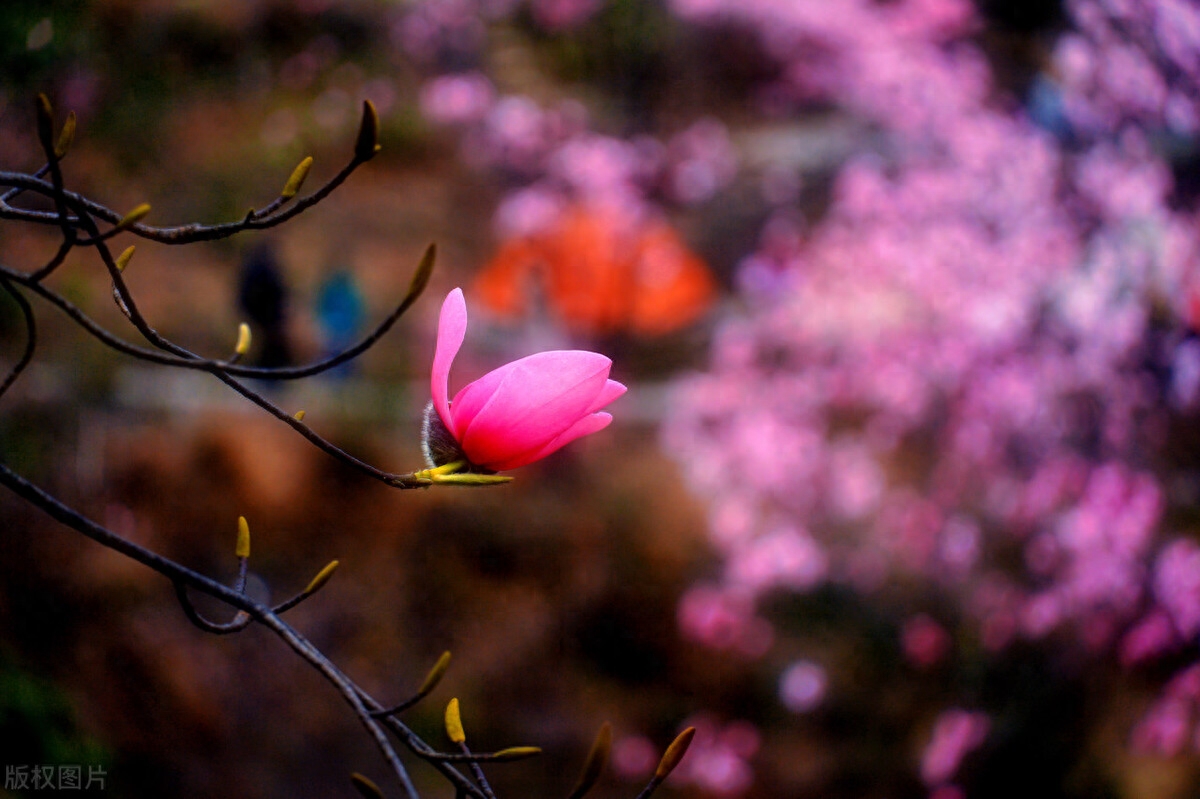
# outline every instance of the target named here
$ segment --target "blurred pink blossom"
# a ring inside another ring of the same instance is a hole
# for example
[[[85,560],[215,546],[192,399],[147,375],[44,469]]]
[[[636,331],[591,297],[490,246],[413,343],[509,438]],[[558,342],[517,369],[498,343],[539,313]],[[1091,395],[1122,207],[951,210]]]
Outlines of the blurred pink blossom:
[[[751,658],[761,657],[769,649],[774,637],[770,624],[754,615],[750,596],[703,585],[689,589],[680,600],[677,613],[682,635],[717,649],[730,650]]]
[[[1131,744],[1136,751],[1147,752],[1166,757],[1172,757],[1180,753],[1189,740],[1192,730],[1195,710],[1193,702],[1188,702],[1180,698],[1170,697],[1159,702],[1141,720],[1132,733]]]
[[[785,670],[781,676],[779,690],[780,698],[785,707],[796,713],[806,713],[818,707],[824,699],[827,691],[828,678],[823,667],[812,661],[802,660],[794,663]]]
[[[1200,545],[1189,539],[1177,539],[1166,546],[1157,559],[1154,572],[1154,593],[1160,604],[1166,611],[1178,632],[1184,639],[1195,640],[1200,631]]]
[[[429,120],[441,124],[459,125],[476,122],[484,118],[495,99],[495,90],[487,77],[477,72],[444,75],[434,78],[422,88],[419,101],[422,112]]]
[[[603,4],[603,0],[531,0],[530,4],[534,19],[547,30],[554,31],[577,27],[589,19]]]
[[[611,753],[613,768],[617,775],[623,779],[640,781],[649,776],[657,765],[660,755],[652,741],[641,735],[631,735],[617,738],[614,742]]]
[[[1154,611],[1135,625],[1124,634],[1120,643],[1119,655],[1122,666],[1130,667],[1150,660],[1178,647],[1180,639],[1168,615],[1161,611]]]
[[[929,799],[966,799],[966,794],[961,786],[950,784],[943,784],[932,789],[929,795]]]
[[[1133,730],[1131,741],[1134,750],[1150,752],[1169,757],[1179,754],[1189,740],[1195,740],[1200,751],[1200,740],[1196,726],[1197,705],[1200,700],[1200,665],[1193,665],[1176,675],[1167,685],[1158,699]]]
[[[716,119],[701,119],[671,138],[666,145],[667,176],[666,187],[668,194],[678,202],[688,204],[706,201],[731,182],[737,170],[737,155],[724,125]]]
[[[780,71],[771,92],[776,111],[822,99],[878,131],[878,145],[850,155],[833,177],[828,207],[802,227],[797,215],[778,209],[733,275],[742,303],[717,327],[707,370],[679,380],[662,437],[698,496],[711,503],[711,539],[725,567],[720,584],[704,587],[714,598],[738,591],[737,629],[747,628],[766,590],[813,591],[825,583],[844,584],[867,600],[932,590],[956,609],[985,652],[999,652],[1023,637],[1133,666],[1175,651],[1200,635],[1200,546],[1185,538],[1163,545],[1169,481],[1149,464],[1179,410],[1194,407],[1200,360],[1192,339],[1200,327],[1200,228],[1176,193],[1172,166],[1162,154],[1163,131],[1187,134],[1199,117],[1195,95],[1177,87],[1200,82],[1200,6],[1179,0],[1123,3],[1067,0],[1077,31],[1059,37],[1045,80],[1055,91],[1059,121],[1042,129],[1003,95],[971,33],[979,25],[972,2],[820,2],[671,0],[674,13],[694,24],[751,31]],[[788,582],[765,564],[770,530],[803,531],[825,558],[821,577]],[[936,661],[941,635],[914,619],[901,632],[907,658],[916,665]],[[947,785],[961,754],[937,781]]]
[[[945,629],[928,615],[920,614],[907,620],[902,627],[901,636],[901,644],[906,659],[917,668],[929,668],[939,663],[949,652],[952,641]]]
[[[682,726],[695,727],[696,732],[686,757],[672,774],[670,780],[677,784],[692,784],[709,793],[725,797],[739,796],[750,788],[754,775],[750,762],[759,749],[761,742],[759,731],[747,721],[734,721],[724,725],[706,713],[688,719]]]
[[[731,584],[747,588],[758,594],[772,587],[781,586],[797,590],[808,590],[824,580],[828,569],[827,557],[821,547],[805,531],[784,528],[760,536],[737,550],[728,565],[728,578]]]
[[[942,712],[935,722],[930,741],[926,746],[921,759],[921,775],[926,784],[932,787],[945,783],[952,779],[958,771],[964,757],[984,742],[991,725],[990,719],[986,714],[956,708]]]
[[[565,203],[561,195],[544,185],[535,185],[510,194],[502,200],[494,214],[494,225],[497,235],[504,239],[526,238],[547,233],[563,215]]]

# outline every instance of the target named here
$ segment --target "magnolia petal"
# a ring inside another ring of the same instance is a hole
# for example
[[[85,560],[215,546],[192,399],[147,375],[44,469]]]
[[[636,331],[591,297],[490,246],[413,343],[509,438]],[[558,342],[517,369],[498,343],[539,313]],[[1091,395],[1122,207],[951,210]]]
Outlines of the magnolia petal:
[[[500,463],[488,466],[488,468],[498,471],[513,469],[542,459],[575,440],[603,429],[611,423],[612,415],[602,412],[589,414],[578,421],[568,429],[540,448]]]
[[[434,406],[447,429],[457,438],[461,434],[454,425],[448,400],[448,379],[452,364],[464,340],[467,326],[467,311],[462,289],[456,288],[447,295],[442,307],[439,319],[435,352],[431,376],[431,395]]]
[[[479,412],[491,398],[499,385],[515,365],[521,363],[520,359],[498,368],[460,390],[453,399],[450,406],[456,430],[464,431]],[[587,409],[587,413],[598,411],[625,393],[627,389],[623,384],[609,379],[591,406]]]
[[[464,387],[455,396],[451,404],[451,414],[454,419],[455,427],[460,433],[466,429],[482,409],[494,395],[497,389],[518,361],[505,364]]]
[[[603,408],[627,392],[626,386],[617,381],[608,379],[601,391],[588,409],[588,413],[593,413]]]
[[[611,361],[602,355],[584,351],[553,351],[533,355],[509,364],[491,396],[466,427],[458,432],[463,449],[472,462],[482,465],[507,460],[533,449],[544,446],[585,416],[607,384]]]

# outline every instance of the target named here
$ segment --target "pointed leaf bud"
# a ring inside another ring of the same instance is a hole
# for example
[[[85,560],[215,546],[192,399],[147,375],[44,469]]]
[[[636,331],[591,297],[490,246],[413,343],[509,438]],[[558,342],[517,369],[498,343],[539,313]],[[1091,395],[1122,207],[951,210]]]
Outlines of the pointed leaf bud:
[[[607,763],[611,751],[612,739],[611,725],[606,721],[599,729],[585,763],[578,783],[569,796],[569,799],[580,799],[594,786]]]
[[[292,198],[298,193],[309,173],[314,159],[310,156],[303,159],[294,169],[280,194],[281,198],[287,200]]]
[[[135,252],[136,248],[135,246],[131,245],[119,254],[115,260],[115,265],[118,271],[119,272],[123,272],[127,266]]]
[[[305,589],[303,593],[307,595],[313,593],[322,588],[332,576],[339,565],[339,561],[335,559],[329,563],[313,578]]]
[[[77,121],[75,113],[73,111],[68,114],[54,149],[55,157],[61,160],[68,152],[73,142],[76,130]]]
[[[366,777],[358,773],[351,773],[351,781],[356,790],[366,799],[384,799],[384,795],[379,787],[372,781]]]
[[[307,411],[302,410],[298,410],[294,415],[294,419],[299,422],[303,422]]]
[[[43,93],[39,93],[36,99],[35,106],[37,121],[37,130],[39,141],[48,154],[53,154],[53,107],[48,97]]]
[[[355,145],[355,157],[360,161],[370,160],[380,149],[378,142],[378,131],[379,125],[378,114],[374,105],[370,100],[363,100],[363,112],[359,130]]]
[[[436,259],[437,250],[436,243],[431,243],[426,249],[412,278],[409,289],[403,302],[406,305],[411,304],[422,294],[428,283],[432,274]]]
[[[113,228],[113,232],[122,231],[135,224],[148,215],[151,209],[150,205],[146,203],[142,203],[127,213]]]
[[[235,349],[236,356],[244,356],[250,349],[252,339],[251,334],[251,330],[248,324],[243,322],[239,324],[238,333]]]
[[[433,691],[433,690],[444,676],[448,668],[451,658],[451,653],[445,650],[430,670],[424,680],[417,692],[418,696],[424,696]]]
[[[250,531],[247,520],[244,516],[238,516],[238,525],[237,542],[235,552],[236,556],[240,559],[248,558],[250,555]]]
[[[695,735],[696,731],[694,727],[688,727],[680,733],[665,751],[655,772],[654,779],[663,781],[677,767],[686,753]]]
[[[461,744],[465,742],[465,732],[462,724],[459,706],[459,702],[457,698],[452,698],[447,705],[445,712],[445,727],[447,735],[451,741],[457,744]]]
[[[541,754],[543,750],[539,747],[533,746],[516,746],[503,749],[494,753],[492,759],[498,762],[509,762],[529,758]]]
[[[501,484],[513,481],[513,476],[490,474],[458,473],[454,474],[438,474],[430,470],[430,478],[433,483],[437,484],[471,486],[481,486]]]

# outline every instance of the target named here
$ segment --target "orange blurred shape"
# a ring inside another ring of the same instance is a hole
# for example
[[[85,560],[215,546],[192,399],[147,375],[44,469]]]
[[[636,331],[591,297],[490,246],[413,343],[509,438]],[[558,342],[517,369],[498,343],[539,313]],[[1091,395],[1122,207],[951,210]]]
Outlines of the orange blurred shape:
[[[567,208],[553,225],[541,233],[508,240],[476,278],[474,293],[494,314],[517,318],[528,311],[531,283],[535,279],[552,312],[574,331],[597,335],[627,332],[648,337],[670,333],[698,319],[714,303],[716,292],[714,281],[705,263],[687,248],[673,228],[661,220],[631,222],[618,213],[576,206]]]

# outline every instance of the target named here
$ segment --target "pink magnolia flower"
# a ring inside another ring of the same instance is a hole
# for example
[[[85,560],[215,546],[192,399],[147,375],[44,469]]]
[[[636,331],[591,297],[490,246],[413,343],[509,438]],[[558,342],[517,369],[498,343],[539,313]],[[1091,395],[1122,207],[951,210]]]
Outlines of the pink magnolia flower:
[[[475,470],[495,472],[516,468],[543,458],[576,439],[603,429],[611,422],[612,415],[599,411],[627,391],[625,386],[609,378],[611,359],[597,353],[576,350],[542,352],[508,363],[462,388],[450,402],[447,388],[450,368],[463,342],[467,325],[467,312],[462,290],[457,288],[449,293],[441,309],[431,381],[431,402],[425,411],[424,450],[431,467],[465,459]]]

